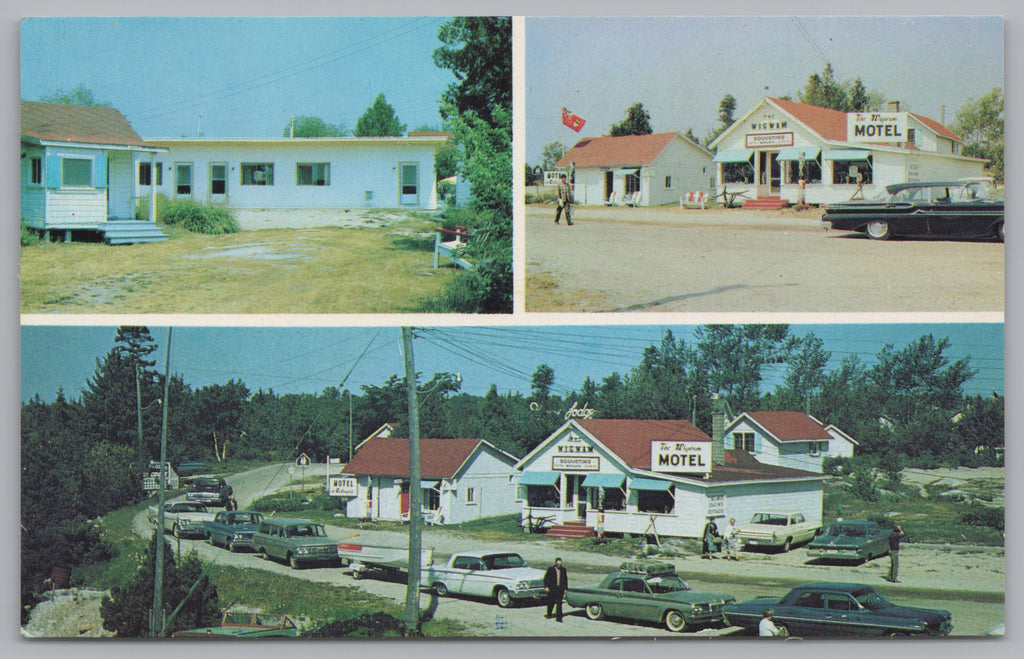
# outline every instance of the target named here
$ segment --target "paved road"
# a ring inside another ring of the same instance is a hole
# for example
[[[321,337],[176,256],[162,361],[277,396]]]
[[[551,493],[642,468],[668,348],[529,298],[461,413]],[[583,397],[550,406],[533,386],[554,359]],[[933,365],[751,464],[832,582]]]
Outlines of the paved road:
[[[695,590],[729,593],[741,601],[761,595],[783,595],[793,584],[819,580],[850,581],[873,584],[885,595],[898,603],[952,610],[956,635],[982,635],[1004,619],[1005,565],[1002,550],[951,550],[945,547],[916,547],[910,544],[901,555],[901,585],[890,585],[881,580],[889,562],[882,558],[861,566],[843,567],[808,564],[803,548],[784,555],[745,553],[739,564],[722,560],[708,561],[692,556],[671,559]],[[570,637],[677,636],[658,626],[633,624],[617,621],[589,621],[581,611],[572,611],[561,625],[543,618],[544,608],[538,604],[527,604],[504,610],[492,603],[479,600],[451,597],[436,600],[435,616],[459,620],[481,636],[510,637],[563,636]],[[223,564],[266,570],[336,586],[352,586],[404,604],[405,584],[387,580],[383,575],[372,575],[357,581],[337,567],[298,570],[248,554],[235,554],[209,546],[204,540],[182,540],[181,551],[196,550],[203,558]],[[549,565],[556,554],[563,558],[570,571],[570,579],[577,584],[595,583],[623,559],[584,552],[567,551],[541,536],[524,536],[523,541],[503,542],[501,548],[517,551],[533,566]],[[272,465],[227,478],[242,505],[305,476],[311,476],[323,467],[296,468],[289,474],[287,465]],[[329,534],[334,540],[402,547],[407,540],[402,532],[378,530],[369,525],[360,529],[329,527]],[[441,527],[425,528],[422,546],[434,549],[436,560],[466,547],[466,540]],[[149,534],[152,528],[143,514],[135,519],[138,532]],[[710,629],[691,634],[695,636],[716,636],[729,631]],[[431,604],[431,597],[423,593],[421,602],[424,609]]]
[[[819,211],[783,211],[779,213],[735,210],[682,210],[671,208],[579,208],[574,227],[553,224],[551,208],[533,205],[526,208],[525,231],[526,312],[629,311],[762,312],[951,312],[1001,312],[1004,308],[1004,252],[1002,243],[981,241],[911,240],[872,241],[861,235],[821,230]]]

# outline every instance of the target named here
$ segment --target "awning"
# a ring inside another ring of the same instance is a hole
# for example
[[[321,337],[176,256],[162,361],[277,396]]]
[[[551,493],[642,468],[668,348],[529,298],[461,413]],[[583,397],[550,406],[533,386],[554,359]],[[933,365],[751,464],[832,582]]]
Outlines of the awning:
[[[671,488],[672,483],[668,481],[662,480],[642,478],[633,478],[629,484],[629,489],[634,490],[659,491],[667,491]]]
[[[550,486],[555,484],[559,480],[560,476],[559,472],[536,471],[532,472],[524,472],[519,479],[519,485],[533,485]]]
[[[836,149],[825,151],[824,158],[828,160],[839,161],[866,161],[871,151],[856,149]]]
[[[725,150],[717,152],[712,162],[731,163],[749,162],[754,152],[752,149],[735,149],[731,150]]]
[[[421,480],[421,484],[420,485],[421,489],[437,489],[441,482],[437,480],[431,480],[425,481]]]
[[[631,168],[627,169],[621,169],[613,170],[613,174],[618,175],[630,175],[639,176],[639,168]]]
[[[799,161],[801,152],[806,160],[813,160],[817,158],[821,150],[817,147],[810,146],[808,147],[787,147],[780,149],[776,160],[783,161]]]
[[[593,473],[587,475],[582,484],[585,487],[609,487],[614,488],[621,487],[626,478],[624,474],[609,474]]]

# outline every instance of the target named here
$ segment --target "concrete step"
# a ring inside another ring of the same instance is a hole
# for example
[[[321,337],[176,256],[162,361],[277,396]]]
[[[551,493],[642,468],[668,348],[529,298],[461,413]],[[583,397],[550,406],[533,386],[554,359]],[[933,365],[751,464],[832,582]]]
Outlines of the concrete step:
[[[153,222],[125,220],[109,220],[101,225],[99,229],[103,235],[105,241],[109,244],[127,244],[157,242],[165,240],[169,237]]]

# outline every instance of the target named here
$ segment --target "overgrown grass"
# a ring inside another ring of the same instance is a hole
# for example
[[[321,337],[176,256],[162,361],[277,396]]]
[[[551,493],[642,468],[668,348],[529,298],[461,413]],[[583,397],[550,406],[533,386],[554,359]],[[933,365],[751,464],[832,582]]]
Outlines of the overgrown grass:
[[[39,244],[42,240],[40,234],[36,231],[29,229],[22,223],[20,233],[20,246],[31,246]]]
[[[72,571],[72,583],[100,589],[106,589],[123,584],[136,572],[147,549],[150,537],[142,537],[135,533],[132,521],[136,515],[155,503],[155,499],[149,498],[137,504],[111,512],[100,518],[102,542],[113,557],[109,560],[95,564],[74,567]]]
[[[229,210],[225,208],[205,205],[190,199],[175,199],[158,206],[157,213],[160,222],[170,226],[180,226],[192,232],[206,234],[215,234],[236,233],[240,231],[240,226]]]

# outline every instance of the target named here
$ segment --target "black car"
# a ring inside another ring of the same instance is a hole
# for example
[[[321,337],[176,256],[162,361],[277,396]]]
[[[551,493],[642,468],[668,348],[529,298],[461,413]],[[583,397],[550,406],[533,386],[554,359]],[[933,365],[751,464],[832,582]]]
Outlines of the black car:
[[[946,636],[953,630],[952,615],[949,611],[902,606],[889,602],[871,586],[859,584],[826,582],[806,584],[794,588],[783,598],[763,597],[741,603],[725,604],[722,614],[730,625],[743,627],[756,633],[765,609],[772,609],[775,626],[786,629],[788,636],[817,636],[822,637],[857,636],[904,636],[917,635]]]
[[[191,501],[198,502],[208,506],[225,506],[233,493],[233,488],[227,484],[223,478],[213,477],[201,477],[194,480],[191,489],[186,494],[186,500]]]
[[[967,180],[967,181],[907,183],[888,185],[875,199],[859,200],[825,205],[822,222],[825,229],[861,232],[876,240],[886,240],[894,236],[929,236],[955,238],[992,238],[1003,240],[1004,200],[990,196],[994,186],[987,180]]]

